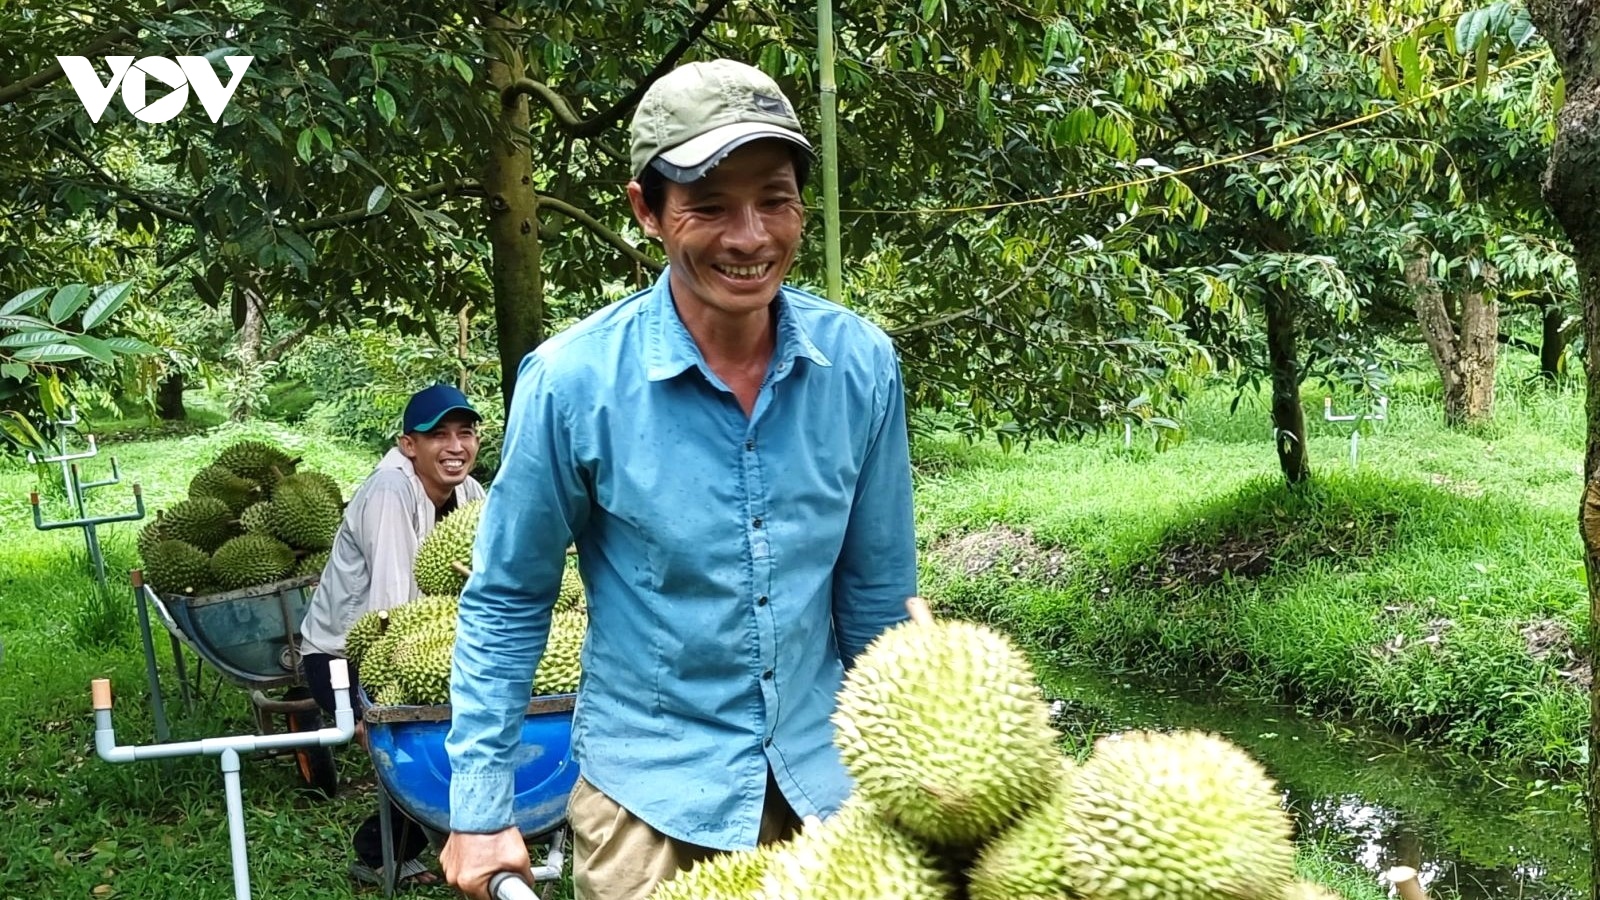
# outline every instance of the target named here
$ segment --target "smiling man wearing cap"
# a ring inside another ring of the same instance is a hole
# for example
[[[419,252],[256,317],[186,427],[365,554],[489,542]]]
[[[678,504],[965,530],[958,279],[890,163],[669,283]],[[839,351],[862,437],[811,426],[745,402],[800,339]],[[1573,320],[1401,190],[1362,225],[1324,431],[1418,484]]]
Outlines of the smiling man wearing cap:
[[[528,852],[512,817],[513,784],[530,681],[545,647],[568,544],[576,544],[590,612],[572,746],[581,771],[567,808],[578,900],[642,900],[660,883],[720,850],[747,849],[791,835],[805,816],[829,817],[851,791],[829,721],[845,669],[881,631],[906,618],[905,599],[916,592],[916,557],[904,391],[894,345],[881,329],[844,307],[784,283],[800,246],[811,149],[787,98],[769,76],[741,62],[717,60],[680,66],[650,86],[634,115],[629,204],[645,233],[659,240],[670,264],[653,286],[603,309],[540,346],[521,363],[499,473],[478,531],[474,570],[461,598],[452,680],[451,836],[441,856],[447,879],[470,897],[483,898],[495,871],[530,872]]]
[[[397,607],[420,596],[412,571],[417,549],[436,523],[460,506],[486,496],[483,486],[470,475],[479,449],[477,426],[481,417],[462,392],[449,385],[435,384],[412,395],[405,408],[397,441],[353,495],[335,535],[332,550],[301,624],[302,672],[318,704],[332,715],[335,701],[328,668],[332,659],[345,656],[345,639],[352,624],[366,612]],[[423,827],[396,809],[392,824],[402,881],[436,882],[438,878],[415,859],[429,845]],[[382,859],[379,816],[375,812],[356,832],[351,876],[377,883]]]

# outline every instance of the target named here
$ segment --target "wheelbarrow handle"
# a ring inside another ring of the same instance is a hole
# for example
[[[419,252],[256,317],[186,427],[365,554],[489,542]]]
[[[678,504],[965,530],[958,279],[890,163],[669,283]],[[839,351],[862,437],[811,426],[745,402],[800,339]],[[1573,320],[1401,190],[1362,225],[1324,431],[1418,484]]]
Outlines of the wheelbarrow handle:
[[[495,900],[537,900],[538,896],[532,887],[519,876],[509,872],[500,872],[491,877],[489,884],[489,896]]]

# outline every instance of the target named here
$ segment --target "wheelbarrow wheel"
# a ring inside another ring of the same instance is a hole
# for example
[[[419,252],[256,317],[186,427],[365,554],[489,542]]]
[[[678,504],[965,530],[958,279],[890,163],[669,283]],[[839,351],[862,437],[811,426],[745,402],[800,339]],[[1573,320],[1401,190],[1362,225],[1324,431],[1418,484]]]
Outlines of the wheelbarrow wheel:
[[[317,746],[295,748],[294,753],[299,773],[303,781],[328,799],[335,798],[338,786],[337,767],[331,746]],[[290,712],[286,714],[288,730],[292,732],[315,731],[324,726],[320,710],[313,709],[305,712]],[[285,699],[301,699],[296,693],[302,690],[307,698],[310,692],[300,688],[292,690]]]

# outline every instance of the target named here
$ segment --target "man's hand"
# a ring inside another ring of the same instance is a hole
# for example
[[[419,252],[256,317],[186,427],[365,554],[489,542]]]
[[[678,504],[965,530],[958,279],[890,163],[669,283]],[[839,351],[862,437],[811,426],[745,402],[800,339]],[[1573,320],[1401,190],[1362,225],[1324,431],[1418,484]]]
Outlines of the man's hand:
[[[488,887],[491,877],[500,872],[519,873],[528,883],[532,883],[531,862],[524,839],[515,825],[498,832],[487,834],[452,832],[439,856],[447,882],[473,900],[489,900]]]

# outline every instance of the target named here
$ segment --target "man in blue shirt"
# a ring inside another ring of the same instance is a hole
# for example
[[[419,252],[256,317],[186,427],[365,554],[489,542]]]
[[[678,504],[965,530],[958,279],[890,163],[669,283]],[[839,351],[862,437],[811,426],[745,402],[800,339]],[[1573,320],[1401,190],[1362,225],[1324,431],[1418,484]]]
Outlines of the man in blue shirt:
[[[632,121],[631,209],[647,234],[660,240],[670,264],[654,286],[613,304],[541,345],[520,366],[499,469],[480,523],[471,576],[461,599],[452,678],[451,836],[441,857],[448,880],[478,899],[495,871],[530,872],[529,856],[511,815],[517,747],[532,677],[545,646],[568,542],[576,544],[590,616],[572,739],[582,775],[568,806],[579,900],[641,900],[659,883],[718,850],[744,849],[791,835],[802,817],[831,815],[851,791],[829,720],[844,671],[879,633],[906,618],[905,600],[916,593],[916,555],[904,391],[894,345],[880,328],[845,308],[783,283],[800,246],[810,148],[786,97],[772,80],[747,64],[718,60],[679,67],[650,87]]]

